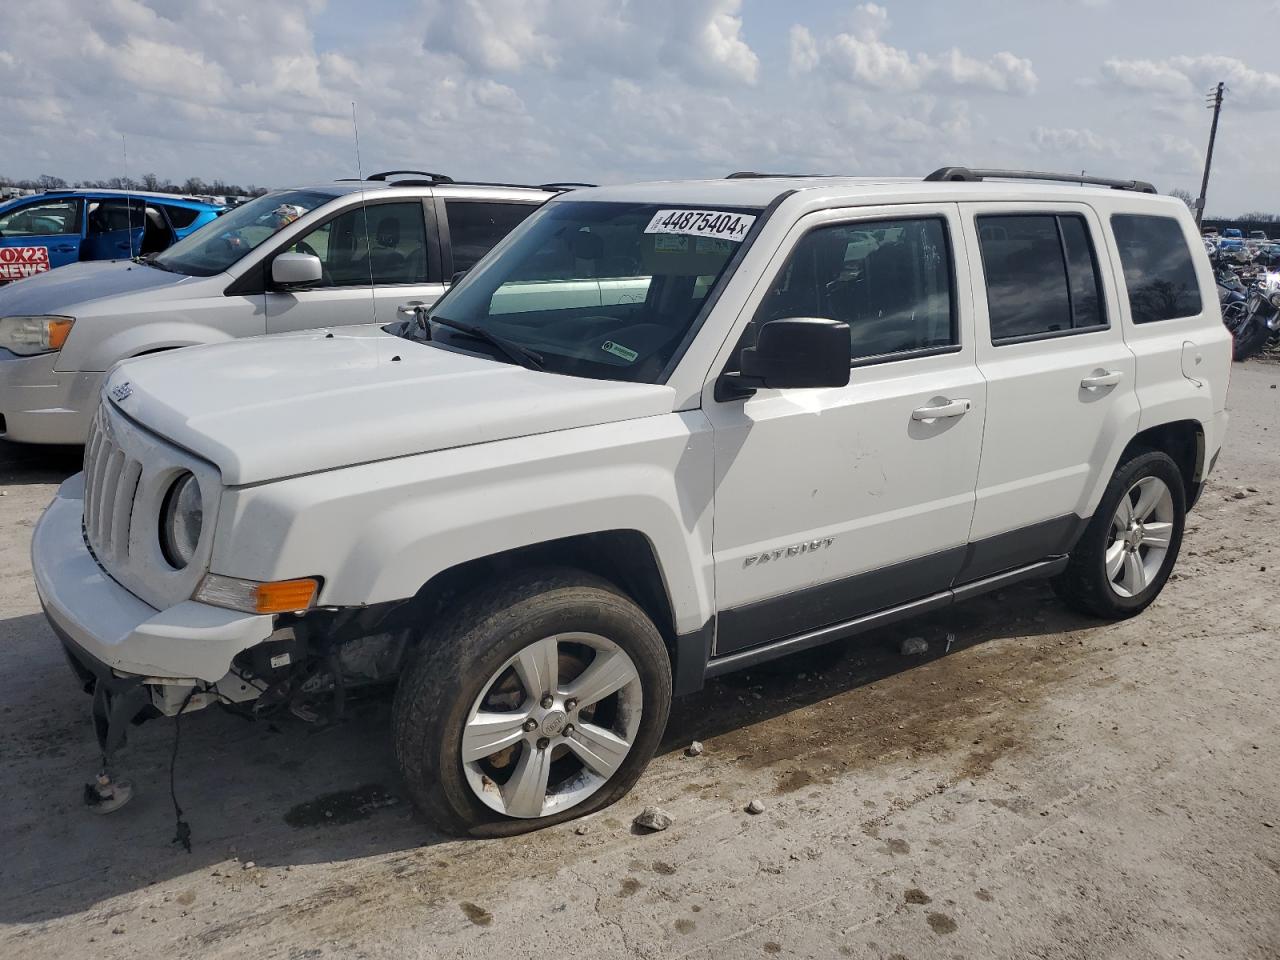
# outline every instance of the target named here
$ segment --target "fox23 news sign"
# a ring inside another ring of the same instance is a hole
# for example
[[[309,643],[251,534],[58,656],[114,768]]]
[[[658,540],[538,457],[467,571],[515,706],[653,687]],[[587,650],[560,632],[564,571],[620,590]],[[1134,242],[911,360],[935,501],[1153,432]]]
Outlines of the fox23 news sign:
[[[51,267],[47,246],[15,246],[13,247],[0,247],[0,283],[21,279],[35,274],[49,271]]]

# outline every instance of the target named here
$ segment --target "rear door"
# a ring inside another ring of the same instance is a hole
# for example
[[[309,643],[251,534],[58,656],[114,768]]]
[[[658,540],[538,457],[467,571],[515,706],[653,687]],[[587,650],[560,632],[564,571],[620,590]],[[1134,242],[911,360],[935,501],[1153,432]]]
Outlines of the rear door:
[[[438,258],[435,254],[434,230],[428,230],[427,209],[419,197],[351,204],[279,252],[314,253],[323,265],[323,281],[312,289],[283,291],[267,288],[266,299],[268,333],[370,322],[385,324],[396,320],[401,304],[433,303],[443,292]]]
[[[0,284],[75,262],[80,259],[83,225],[83,200],[75,197],[59,197],[35,200],[0,215]]]
[[[1135,392],[1135,360],[1122,335],[1117,291],[1111,271],[1100,267],[1106,260],[1101,222],[1088,204],[984,203],[963,205],[973,271],[973,295],[977,310],[977,362],[987,384],[988,404],[969,553],[956,582],[967,582],[1067,551],[1091,510],[1088,500],[1098,476],[1112,463],[1114,438],[1132,436],[1140,415]]]
[[[86,232],[81,260],[101,260],[126,259],[141,253],[145,226],[145,201],[123,198],[88,198],[87,203]]]

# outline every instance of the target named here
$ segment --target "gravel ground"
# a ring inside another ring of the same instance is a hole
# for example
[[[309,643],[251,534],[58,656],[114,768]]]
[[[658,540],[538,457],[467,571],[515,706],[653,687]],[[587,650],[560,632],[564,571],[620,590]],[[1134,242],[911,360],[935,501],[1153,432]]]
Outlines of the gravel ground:
[[[195,836],[191,855],[174,844],[167,776],[175,729],[163,721],[136,728],[120,763],[140,792],[124,811],[99,819],[81,807],[81,786],[96,770],[89,712],[40,613],[27,566],[30,530],[58,480],[77,469],[78,452],[0,447],[0,799],[0,957],[401,958],[549,956],[971,958],[1280,958],[1280,654],[1274,581],[1280,566],[1280,366],[1252,362],[1233,369],[1231,434],[1217,472],[1191,523],[1177,572],[1160,600],[1141,618],[1109,626],[1068,613],[1041,584],[1011,590],[853,643],[726,679],[677,705],[664,749],[629,798],[589,820],[506,841],[461,842],[441,837],[409,809],[389,748],[387,703],[365,702],[341,725],[317,730],[292,721],[252,724],[211,709],[184,722],[175,783]],[[665,833],[634,835],[630,819],[654,803],[676,818]],[[904,658],[900,642],[921,636],[928,652]],[[697,758],[682,751],[694,738],[706,746]]]

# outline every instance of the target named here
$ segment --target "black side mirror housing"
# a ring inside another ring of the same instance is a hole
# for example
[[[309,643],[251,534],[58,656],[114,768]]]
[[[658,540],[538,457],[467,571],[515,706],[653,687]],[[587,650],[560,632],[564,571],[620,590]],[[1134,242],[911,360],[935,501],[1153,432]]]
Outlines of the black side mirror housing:
[[[749,395],[759,388],[786,389],[838,387],[847,385],[850,378],[850,331],[846,323],[824,318],[784,318],[767,322],[760,329],[755,346],[744,348],[740,355],[740,372],[723,374],[717,383],[716,400],[727,400]]]

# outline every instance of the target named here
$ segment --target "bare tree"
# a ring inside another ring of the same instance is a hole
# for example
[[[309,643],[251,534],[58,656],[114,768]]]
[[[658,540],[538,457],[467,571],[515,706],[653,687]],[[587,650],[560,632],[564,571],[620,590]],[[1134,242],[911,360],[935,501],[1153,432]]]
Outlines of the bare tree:
[[[1177,188],[1169,192],[1169,196],[1182,200],[1194,213],[1195,208],[1196,198],[1190,191],[1182,188]]]

